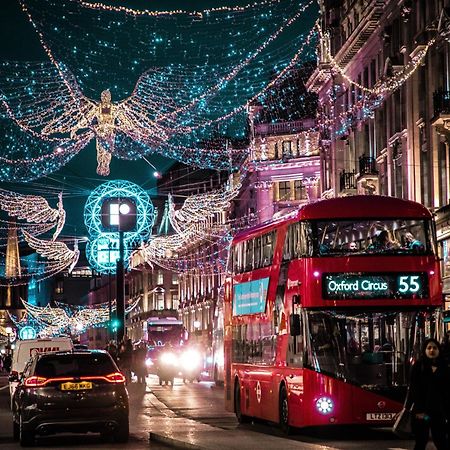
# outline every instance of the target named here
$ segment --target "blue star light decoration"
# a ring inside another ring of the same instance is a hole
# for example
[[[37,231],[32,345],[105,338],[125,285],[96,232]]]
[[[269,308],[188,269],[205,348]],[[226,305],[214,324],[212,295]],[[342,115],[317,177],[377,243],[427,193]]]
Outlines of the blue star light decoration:
[[[153,205],[147,193],[136,184],[123,180],[112,180],[97,187],[88,197],[84,210],[84,221],[90,237],[86,247],[86,255],[91,266],[99,272],[112,274],[116,272],[116,262],[119,257],[119,233],[106,231],[102,224],[102,206],[105,201],[112,198],[130,199],[136,206],[136,229],[131,232],[124,232],[124,260],[126,265],[132,249],[137,247],[143,241],[150,237],[155,218],[155,213]]]

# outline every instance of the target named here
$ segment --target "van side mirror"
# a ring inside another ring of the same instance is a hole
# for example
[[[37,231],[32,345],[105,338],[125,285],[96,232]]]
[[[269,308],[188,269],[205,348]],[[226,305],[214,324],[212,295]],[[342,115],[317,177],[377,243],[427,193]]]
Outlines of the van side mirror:
[[[301,328],[300,319],[300,315],[298,314],[291,314],[290,317],[290,335],[293,336],[299,336],[300,334]]]

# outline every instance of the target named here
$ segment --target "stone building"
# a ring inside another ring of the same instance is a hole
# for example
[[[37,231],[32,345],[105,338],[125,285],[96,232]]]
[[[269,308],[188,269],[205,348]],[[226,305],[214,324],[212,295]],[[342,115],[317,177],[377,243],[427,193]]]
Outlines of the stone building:
[[[335,195],[348,195],[356,193],[381,194],[418,201],[434,211],[444,208],[440,215],[440,224],[446,224],[449,218],[446,207],[450,197],[449,127],[450,123],[450,61],[448,37],[450,1],[445,0],[321,0],[320,41],[318,47],[318,65],[306,84],[309,90],[318,94],[323,188]],[[448,259],[448,245],[449,233],[439,225],[438,232],[444,259]],[[450,273],[444,266],[444,279],[448,278]],[[450,285],[445,292],[450,293]]]

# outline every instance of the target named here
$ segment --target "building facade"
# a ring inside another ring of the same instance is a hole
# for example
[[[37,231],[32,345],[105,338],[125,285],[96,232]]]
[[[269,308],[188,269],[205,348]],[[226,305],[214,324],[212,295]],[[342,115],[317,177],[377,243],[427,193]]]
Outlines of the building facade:
[[[251,130],[251,139],[249,156],[244,166],[245,176],[242,183],[242,188],[238,198],[234,203],[233,218],[239,226],[255,224],[263,222],[319,198],[322,190],[320,174],[321,170],[321,163],[319,134],[315,129],[315,119],[308,119],[270,123],[254,123],[254,119],[257,112],[253,108],[250,112]]]
[[[441,252],[447,251],[449,234],[442,226],[447,223],[449,216],[446,207],[450,197],[449,135],[450,123],[450,61],[448,37],[450,1],[445,0],[322,0],[318,52],[318,65],[308,81],[307,88],[319,95],[319,113],[318,117],[321,144],[323,189],[334,195],[347,195],[356,193],[389,195],[421,202],[433,211],[441,210],[438,230]]]

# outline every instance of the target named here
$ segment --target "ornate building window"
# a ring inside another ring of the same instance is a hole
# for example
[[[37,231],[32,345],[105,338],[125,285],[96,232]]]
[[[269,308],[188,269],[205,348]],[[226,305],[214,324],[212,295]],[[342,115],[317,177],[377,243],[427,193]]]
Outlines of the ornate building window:
[[[294,183],[294,196],[295,200],[303,200],[307,199],[307,192],[306,188],[303,183],[302,180],[295,180]]]
[[[156,293],[155,296],[156,309],[161,310],[163,310],[165,306],[164,303],[164,294],[162,293]]]
[[[172,293],[172,300],[171,298],[172,304],[172,309],[177,310],[179,309],[179,297],[178,293]]]
[[[283,141],[282,144],[283,158],[288,158],[292,157],[292,142],[290,141]]]
[[[399,198],[403,198],[403,180],[402,157],[402,147],[400,142],[396,141],[393,145],[393,155],[394,177],[394,196]]]
[[[439,186],[439,204],[442,206],[448,204],[449,200],[448,195],[449,186],[448,173],[448,154],[447,150],[448,144],[445,142],[439,142],[438,147],[438,166],[440,179]]]
[[[278,183],[279,200],[281,201],[285,201],[290,199],[291,190],[290,189],[290,182],[288,181],[282,181]]]
[[[428,146],[426,135],[426,130],[424,124],[419,128],[420,167],[421,191],[421,195],[422,203],[426,206],[431,206],[431,176]]]

